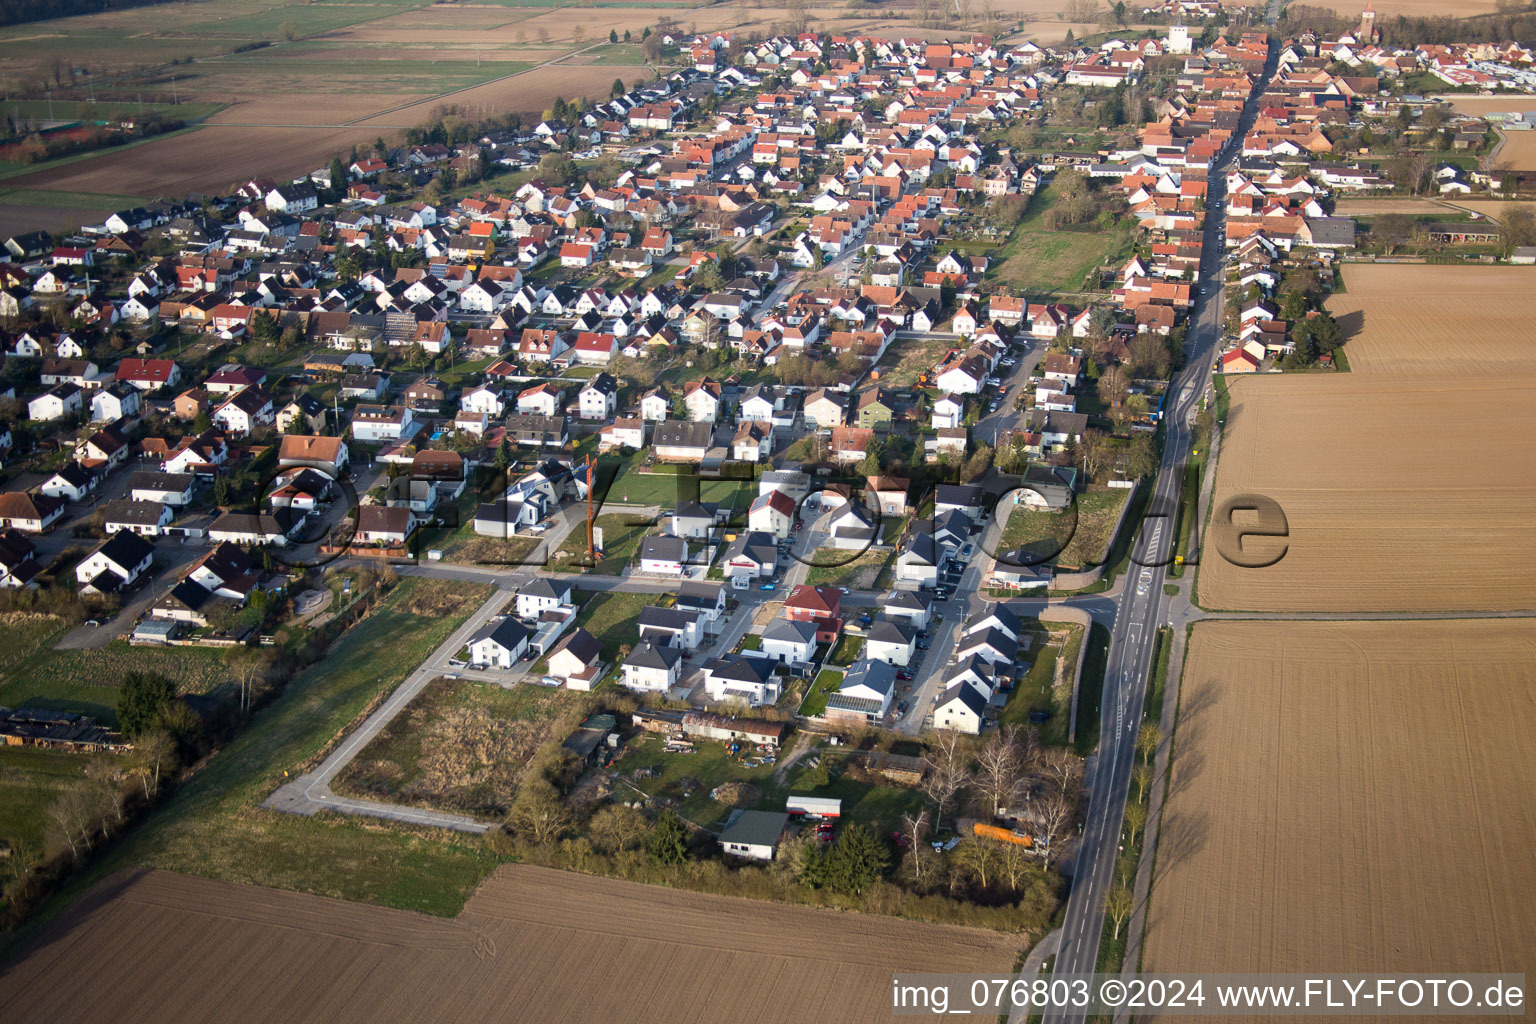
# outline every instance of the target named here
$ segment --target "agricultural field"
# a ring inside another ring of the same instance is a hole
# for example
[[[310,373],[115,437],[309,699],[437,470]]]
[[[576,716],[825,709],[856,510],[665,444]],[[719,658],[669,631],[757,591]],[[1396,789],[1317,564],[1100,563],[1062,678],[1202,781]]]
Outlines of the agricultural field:
[[[108,1016],[126,1020],[163,1016],[168,1006],[185,1017],[256,1022],[283,1012],[293,1020],[360,1022],[403,1016],[425,1022],[504,1018],[510,1006],[541,1021],[731,1019],[811,1020],[835,1006],[839,1021],[887,1020],[891,971],[999,971],[1013,966],[1018,938],[987,931],[768,904],[517,865],[503,867],[477,891],[459,917],[449,920],[159,872],[117,876],[55,923],[0,981],[10,1019],[20,1022]],[[226,968],[236,954],[246,966],[236,973]],[[145,975],[159,979],[154,986],[132,983]],[[76,966],[83,961],[95,967],[83,977]],[[52,955],[67,942],[71,956]],[[334,965],[316,974],[314,964]]]
[[[342,772],[332,785],[339,794],[370,800],[410,804],[494,819],[505,817],[531,758],[541,745],[571,729],[580,715],[581,701],[569,691],[532,686],[502,687],[475,679],[434,679]]]
[[[88,714],[109,727],[115,726],[118,687],[124,675],[131,671],[154,672],[172,680],[180,693],[206,694],[230,680],[225,651],[205,648],[166,649],[131,646],[121,639],[95,650],[55,650],[53,646],[69,628],[63,621],[49,616],[12,613],[0,618],[7,642],[0,658],[0,707],[34,707]]]
[[[1334,214],[1343,217],[1371,217],[1391,214],[1414,215],[1444,214],[1449,212],[1445,203],[1429,199],[1407,198],[1384,198],[1380,199],[1342,199],[1336,203]]]
[[[1499,223],[1506,212],[1519,208],[1536,211],[1536,202],[1526,201],[1470,200],[1455,200],[1452,204],[1457,208],[1489,219]]]
[[[1387,622],[1206,622],[1195,625],[1182,682],[1169,797],[1163,813],[1142,966],[1145,971],[1523,971],[1536,955],[1536,922],[1526,909],[1536,878],[1536,802],[1536,625],[1529,619]]]
[[[1468,611],[1531,607],[1536,588],[1536,535],[1530,530],[1529,513],[1536,496],[1536,462],[1522,457],[1522,440],[1536,432],[1536,378],[1396,377],[1356,373],[1332,376],[1280,376],[1229,381],[1230,411],[1216,479],[1215,508],[1236,495],[1270,496],[1285,510],[1289,534],[1282,559],[1267,568],[1240,568],[1217,553],[1217,527],[1208,530],[1197,575],[1201,606],[1214,609],[1280,611]],[[1280,542],[1255,537],[1242,548],[1249,555],[1274,555]],[[1253,521],[1239,512],[1233,522],[1240,527]]]
[[[1536,268],[1524,266],[1493,267],[1363,264],[1347,266],[1342,275],[1346,291],[1332,295],[1327,304],[1346,340],[1345,350],[1353,374],[1377,377],[1493,377],[1527,376],[1536,370],[1536,344],[1528,328],[1536,314]],[[1453,306],[1460,312],[1448,318],[1445,311]]]

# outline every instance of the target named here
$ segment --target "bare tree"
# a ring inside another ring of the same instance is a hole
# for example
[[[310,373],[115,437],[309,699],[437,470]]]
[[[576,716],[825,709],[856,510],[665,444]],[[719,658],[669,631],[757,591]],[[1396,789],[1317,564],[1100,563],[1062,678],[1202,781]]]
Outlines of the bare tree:
[[[1138,789],[1138,801],[1145,801],[1147,790],[1150,786],[1153,776],[1151,768],[1146,765],[1137,765],[1133,770],[1133,781]]]
[[[545,779],[537,777],[524,783],[512,808],[509,822],[514,830],[536,844],[544,845],[558,838],[571,825],[571,816],[553,785]]]
[[[1071,795],[1082,772],[1082,760],[1069,750],[1057,747],[1049,747],[1040,749],[1035,759],[1035,769],[1050,785],[1054,794],[1066,796]]]
[[[1160,743],[1162,738],[1162,731],[1157,723],[1147,722],[1142,725],[1137,734],[1136,743],[1137,750],[1142,754],[1144,765],[1150,765],[1151,759]]]
[[[983,889],[988,888],[990,879],[994,877],[999,867],[1000,855],[999,844],[991,840],[967,839],[961,843],[954,854],[968,873],[977,880]]]
[[[1147,822],[1148,816],[1148,809],[1144,803],[1136,802],[1128,802],[1125,807],[1124,814],[1124,822],[1133,841],[1139,837]]]
[[[240,687],[240,709],[242,714],[248,713],[252,706],[256,685],[264,680],[271,661],[270,656],[262,649],[248,648],[236,658],[231,659],[236,679]]]
[[[967,755],[960,743],[959,734],[948,730],[941,730],[930,736],[923,759],[929,768],[923,783],[925,792],[936,804],[935,829],[940,827],[945,809],[960,791],[971,782]]]
[[[641,813],[633,808],[618,804],[610,804],[597,812],[590,821],[589,828],[598,847],[609,852],[619,852],[640,847],[649,831],[649,825]]]
[[[1122,927],[1130,915],[1134,905],[1134,893],[1123,881],[1116,881],[1106,896],[1106,912],[1114,923],[1114,938],[1118,939]]]
[[[1003,843],[998,870],[1002,874],[1011,890],[1017,891],[1033,861],[1033,857],[1028,848],[1018,843]]]
[[[1011,800],[1019,783],[1030,753],[1027,747],[1031,734],[1021,731],[1017,725],[1009,725],[1001,728],[989,738],[977,755],[978,779],[990,802],[993,815],[998,815]]]
[[[924,809],[914,816],[909,813],[902,816],[902,834],[907,840],[909,852],[907,859],[914,881],[921,883],[926,860],[927,848],[924,843],[928,822],[928,811]]]
[[[1059,839],[1066,834],[1076,810],[1076,801],[1072,795],[1064,791],[1060,792],[1049,791],[1036,801],[1035,808],[1041,834],[1045,841],[1043,863],[1048,871]]]
[[[72,787],[65,790],[49,808],[49,816],[59,838],[69,846],[72,856],[78,858],[81,852],[90,848],[89,833],[94,819],[91,794],[83,788]]]

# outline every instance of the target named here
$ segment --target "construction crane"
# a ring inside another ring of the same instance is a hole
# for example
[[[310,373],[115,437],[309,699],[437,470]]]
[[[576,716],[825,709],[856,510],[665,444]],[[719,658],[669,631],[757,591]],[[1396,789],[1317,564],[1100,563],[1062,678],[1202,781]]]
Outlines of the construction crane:
[[[594,503],[594,482],[595,460],[590,454],[586,462],[587,513],[586,519],[587,553],[594,565],[597,560],[597,552],[594,541],[595,508]]]

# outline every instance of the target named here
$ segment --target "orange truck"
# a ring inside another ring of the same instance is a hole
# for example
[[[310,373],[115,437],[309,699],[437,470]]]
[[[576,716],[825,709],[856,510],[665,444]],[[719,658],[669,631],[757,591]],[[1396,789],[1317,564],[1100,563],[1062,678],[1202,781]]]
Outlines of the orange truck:
[[[1029,847],[1034,846],[1032,837],[997,826],[977,822],[973,824],[973,835]]]

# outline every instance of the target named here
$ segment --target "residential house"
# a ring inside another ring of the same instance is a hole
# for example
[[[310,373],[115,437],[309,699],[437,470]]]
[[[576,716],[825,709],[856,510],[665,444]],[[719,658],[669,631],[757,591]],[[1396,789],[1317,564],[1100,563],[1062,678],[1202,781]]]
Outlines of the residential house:
[[[132,531],[121,530],[111,534],[76,566],[75,574],[82,593],[104,595],[120,592],[138,583],[151,567],[155,550],[150,543]]]

